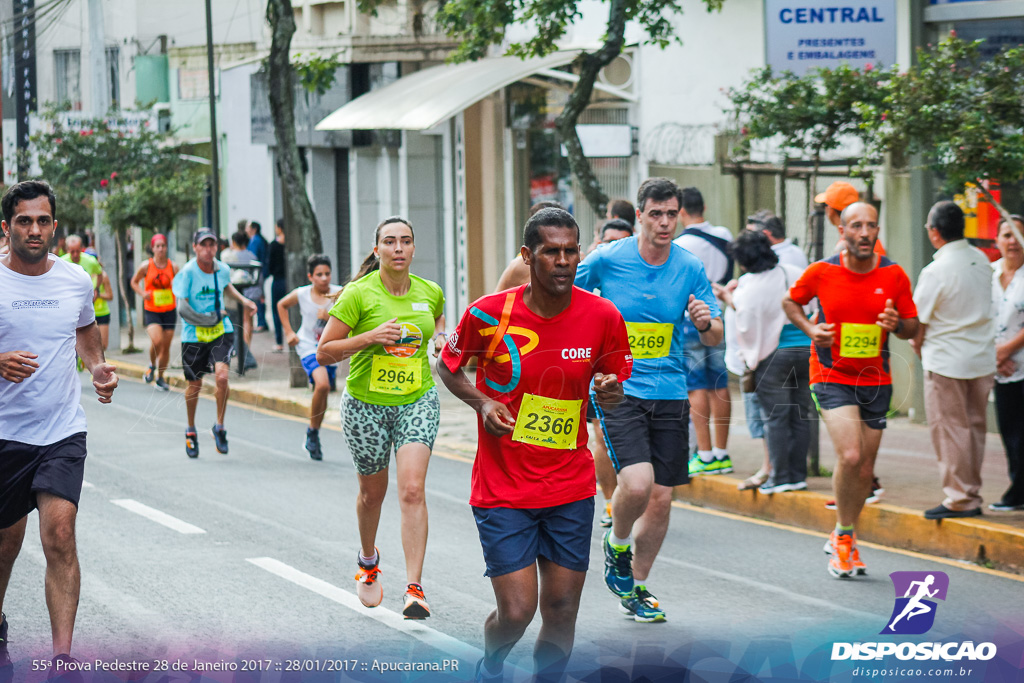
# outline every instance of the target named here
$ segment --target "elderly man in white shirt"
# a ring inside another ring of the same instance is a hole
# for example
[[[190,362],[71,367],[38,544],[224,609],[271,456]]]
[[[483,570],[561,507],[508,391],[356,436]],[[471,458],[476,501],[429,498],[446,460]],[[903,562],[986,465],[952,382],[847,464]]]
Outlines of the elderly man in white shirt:
[[[994,340],[994,312],[991,303],[992,271],[985,255],[964,240],[964,214],[954,202],[944,201],[935,204],[929,212],[926,226],[930,242],[937,250],[933,262],[922,269],[914,295],[921,327],[913,346],[921,356],[924,370],[926,411],[933,445],[937,454],[945,501],[924,513],[928,520],[981,515],[981,470],[986,432],[986,410],[988,397],[993,387],[996,364]]]

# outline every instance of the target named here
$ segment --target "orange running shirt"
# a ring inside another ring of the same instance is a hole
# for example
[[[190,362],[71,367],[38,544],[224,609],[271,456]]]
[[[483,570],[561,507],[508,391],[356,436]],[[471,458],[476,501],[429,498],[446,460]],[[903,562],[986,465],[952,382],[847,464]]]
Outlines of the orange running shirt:
[[[147,294],[152,293],[151,297],[144,300],[144,310],[157,313],[170,311],[176,308],[175,298],[171,290],[174,275],[173,265],[169,259],[164,269],[157,268],[152,258],[149,258],[144,283],[144,290]]]
[[[862,386],[877,386],[891,384],[888,343],[888,333],[876,324],[887,299],[892,300],[900,318],[917,317],[910,281],[903,269],[887,257],[879,255],[876,267],[868,273],[858,274],[848,269],[842,262],[842,254],[811,264],[790,290],[789,295],[797,304],[805,305],[817,296],[820,303],[818,322],[835,324],[833,344],[828,348],[820,348],[812,344],[810,364],[810,383],[826,382]]]

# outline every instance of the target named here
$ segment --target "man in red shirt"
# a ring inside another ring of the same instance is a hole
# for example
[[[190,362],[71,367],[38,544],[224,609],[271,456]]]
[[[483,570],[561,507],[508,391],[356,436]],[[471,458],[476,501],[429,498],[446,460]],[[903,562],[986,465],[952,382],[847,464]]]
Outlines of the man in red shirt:
[[[572,286],[580,259],[579,228],[569,213],[549,207],[535,214],[526,224],[521,256],[530,269],[530,284],[483,297],[469,307],[446,346],[436,369],[449,390],[478,411],[478,450],[472,472],[471,502],[497,607],[485,621],[485,656],[477,665],[478,680],[500,680],[504,660],[531,622],[539,602],[543,622],[533,654],[537,672],[557,676],[564,668],[573,646],[576,617],[589,559],[594,512],[594,463],[588,448],[584,414],[592,380],[598,403],[607,411],[623,401],[622,383],[631,375],[632,359],[624,320],[611,302]],[[475,387],[461,368],[474,356],[479,362]]]
[[[879,231],[877,210],[869,204],[857,202],[847,207],[840,216],[840,228],[847,248],[837,255],[810,265],[782,302],[790,321],[811,338],[810,382],[838,457],[833,482],[838,522],[824,549],[831,556],[827,571],[837,579],[867,573],[855,544],[854,527],[871,488],[873,469],[892,394],[889,366],[888,334],[904,339],[914,338],[918,328],[917,311],[913,301],[909,278],[896,263],[874,252]],[[816,325],[805,316],[801,307],[817,297],[821,306]]]

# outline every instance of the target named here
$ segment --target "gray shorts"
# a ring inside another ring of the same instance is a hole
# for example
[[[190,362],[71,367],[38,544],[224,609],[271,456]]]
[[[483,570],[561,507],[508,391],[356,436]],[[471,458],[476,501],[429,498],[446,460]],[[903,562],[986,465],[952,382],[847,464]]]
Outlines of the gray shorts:
[[[432,387],[413,403],[395,406],[381,406],[364,402],[350,396],[347,391],[343,393],[341,410],[344,436],[358,474],[365,476],[373,475],[388,467],[392,451],[410,443],[421,443],[432,449],[439,425],[440,411],[439,397],[436,387]]]

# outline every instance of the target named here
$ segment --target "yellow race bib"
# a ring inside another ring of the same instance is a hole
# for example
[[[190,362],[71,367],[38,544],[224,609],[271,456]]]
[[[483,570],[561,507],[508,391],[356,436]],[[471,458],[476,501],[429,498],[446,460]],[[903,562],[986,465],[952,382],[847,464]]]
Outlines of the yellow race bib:
[[[874,358],[880,356],[881,338],[881,328],[875,324],[865,324],[843,323],[841,327],[840,350],[840,356],[847,358]]]
[[[173,305],[174,297],[171,289],[155,289],[152,293],[152,301],[155,306],[162,307]]]
[[[627,331],[631,352],[634,359],[650,359],[667,357],[670,352],[673,330],[673,323],[626,322]]]
[[[418,358],[403,358],[386,355],[373,355],[369,388],[372,392],[394,395],[405,395],[413,393],[422,387],[422,361]]]
[[[195,326],[196,334],[199,342],[211,342],[225,334],[225,329],[222,321],[213,326]]]
[[[555,449],[574,449],[577,445],[582,400],[560,400],[526,393],[523,397],[512,435],[512,440],[528,444]]]

